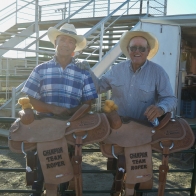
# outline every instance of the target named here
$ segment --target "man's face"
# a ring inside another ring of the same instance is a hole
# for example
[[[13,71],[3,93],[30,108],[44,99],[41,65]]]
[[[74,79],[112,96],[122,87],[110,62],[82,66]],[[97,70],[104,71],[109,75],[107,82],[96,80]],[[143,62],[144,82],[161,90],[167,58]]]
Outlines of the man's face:
[[[60,35],[59,37],[58,35],[55,41],[55,45],[56,55],[59,56],[72,56],[72,54],[76,47],[76,40],[73,38],[69,36],[64,35]]]
[[[129,44],[128,46],[128,50],[130,57],[132,61],[132,64],[138,66],[136,67],[142,66],[145,62],[150,51],[150,47],[149,49],[147,41],[145,38],[141,37],[135,37],[131,39]]]

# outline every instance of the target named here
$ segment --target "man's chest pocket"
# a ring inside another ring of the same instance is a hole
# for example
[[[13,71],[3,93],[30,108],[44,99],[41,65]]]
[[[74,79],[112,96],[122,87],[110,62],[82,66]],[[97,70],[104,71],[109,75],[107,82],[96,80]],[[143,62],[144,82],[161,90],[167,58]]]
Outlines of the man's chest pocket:
[[[146,103],[153,102],[155,98],[155,88],[154,86],[144,85],[140,85],[139,88],[139,100],[144,103]]]
[[[120,82],[113,82],[111,83],[112,91],[112,95],[116,97],[121,97],[123,92],[124,83]]]

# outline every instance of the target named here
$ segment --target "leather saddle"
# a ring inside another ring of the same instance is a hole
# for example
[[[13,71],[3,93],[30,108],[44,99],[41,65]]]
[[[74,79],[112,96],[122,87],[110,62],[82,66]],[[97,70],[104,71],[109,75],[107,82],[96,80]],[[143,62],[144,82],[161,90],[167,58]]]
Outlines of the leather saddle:
[[[84,104],[72,117],[66,120],[53,117],[42,117],[34,115],[31,109],[22,110],[20,113],[21,117],[16,120],[12,125],[9,132],[8,143],[10,150],[17,153],[24,153],[26,156],[26,152],[31,151],[36,149],[39,157],[43,173],[47,195],[52,196],[57,195],[57,185],[63,182],[66,182],[74,179],[75,185],[76,196],[82,196],[82,178],[81,173],[82,151],[82,145],[102,141],[107,138],[110,132],[110,126],[106,116],[104,113],[89,113],[89,105]],[[68,151],[68,144],[75,146],[75,155],[70,159]],[[33,169],[27,166],[28,169],[31,173]]]
[[[172,119],[170,113],[166,113],[164,117],[160,120],[159,126],[153,127],[149,124],[133,119],[127,118],[122,118],[122,124],[117,129],[113,129],[110,135],[104,141],[100,143],[100,147],[103,155],[107,157],[110,162],[112,158],[117,158],[117,170],[113,186],[114,191],[116,192],[115,196],[120,195],[124,186],[125,188],[125,195],[127,196],[134,195],[134,189],[136,184],[140,183],[140,189],[152,189],[152,178],[153,174],[152,169],[152,150],[159,152],[163,154],[162,163],[159,169],[159,183],[158,196],[163,196],[166,182],[166,178],[168,170],[169,170],[168,163],[169,154],[175,152],[181,151],[189,148],[193,145],[195,138],[193,133],[190,127],[186,121],[182,118],[178,118]],[[122,182],[125,181],[125,184]]]

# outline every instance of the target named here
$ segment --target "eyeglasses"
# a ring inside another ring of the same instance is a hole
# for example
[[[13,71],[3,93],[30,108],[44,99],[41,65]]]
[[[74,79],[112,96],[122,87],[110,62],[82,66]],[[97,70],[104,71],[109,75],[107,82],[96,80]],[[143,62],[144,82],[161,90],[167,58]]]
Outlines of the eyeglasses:
[[[129,45],[129,47],[131,51],[132,52],[136,52],[138,48],[139,52],[145,52],[147,48],[146,47],[138,46],[140,47],[135,46],[131,46],[131,48]]]

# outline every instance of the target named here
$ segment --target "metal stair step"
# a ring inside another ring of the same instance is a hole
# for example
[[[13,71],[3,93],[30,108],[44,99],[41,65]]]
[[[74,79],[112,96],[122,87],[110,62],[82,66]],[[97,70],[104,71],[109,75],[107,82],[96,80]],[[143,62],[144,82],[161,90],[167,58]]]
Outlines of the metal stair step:
[[[4,110],[11,110],[13,108],[9,107],[5,107],[5,108],[2,109]],[[20,111],[22,109],[20,108],[15,108],[16,111]]]
[[[32,24],[34,23],[32,22],[28,22],[26,23],[18,23],[13,26],[13,27],[18,28],[26,28]]]
[[[11,29],[6,31],[8,33],[14,34],[18,34],[23,30],[25,29]]]
[[[111,27],[113,28],[110,27],[106,30],[108,31],[123,31],[130,30],[130,29],[129,25],[128,27]]]
[[[9,134],[9,130],[4,129],[0,129],[0,136],[2,137],[6,137],[7,138]]]
[[[113,36],[111,35],[115,36],[119,36],[119,37],[124,33],[122,32],[112,32],[112,30],[110,34],[110,32],[108,32],[103,35],[108,36]],[[125,31],[124,30],[124,32],[125,32]]]
[[[45,57],[39,57],[39,61],[45,62],[51,60],[52,56],[51,58]],[[35,61],[36,63],[36,56],[31,56],[33,57],[26,57],[27,60]]]
[[[111,40],[119,40],[121,38],[117,37],[110,37],[112,38],[108,37],[110,38],[104,36],[103,39],[104,41]],[[99,36],[98,39],[97,37],[94,41],[100,40]],[[92,39],[87,38],[88,41],[91,41]]]
[[[0,35],[0,40],[3,40],[8,39],[12,36],[10,35],[8,35],[4,34],[4,36],[2,32]]]
[[[47,41],[40,40],[39,43],[39,47],[46,48],[54,48],[54,46],[51,42]]]
[[[102,43],[102,46],[106,47],[107,46],[113,46],[117,43]],[[89,44],[89,46],[100,46],[100,44],[96,43],[91,43],[93,44]]]
[[[26,80],[27,79],[29,75],[9,75],[9,76],[4,75],[0,75],[0,80],[4,80],[5,81],[7,77],[10,79],[17,80]]]

